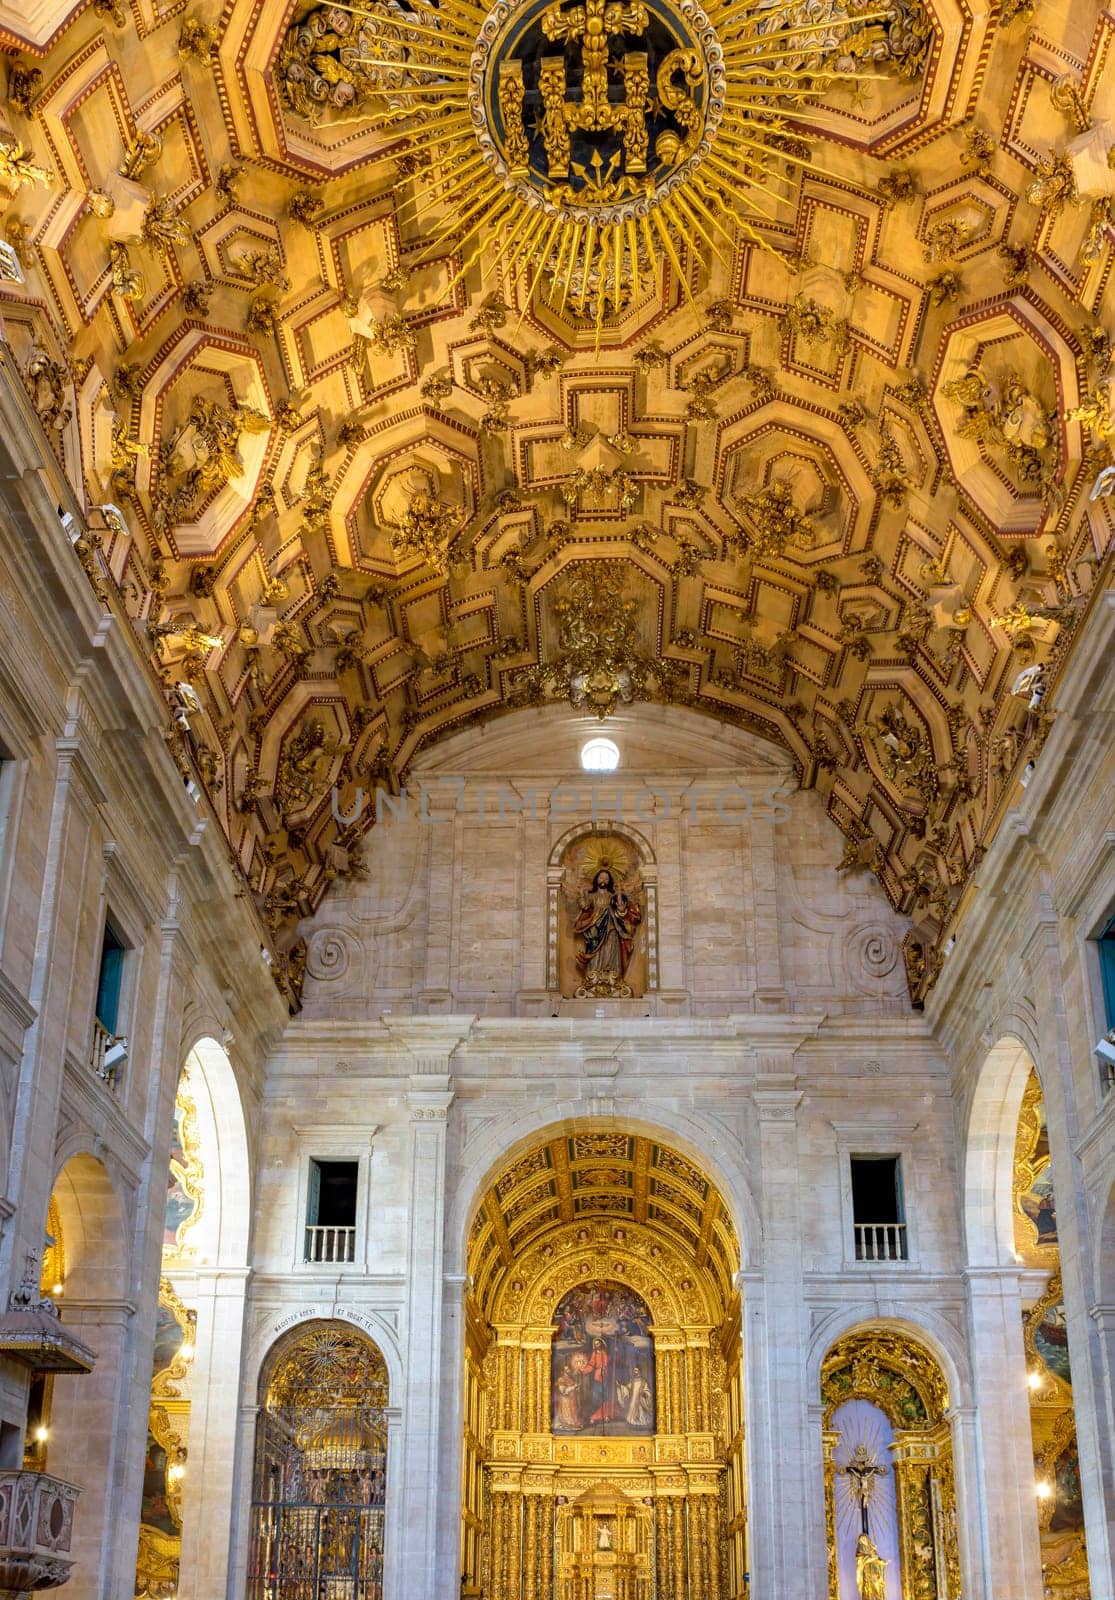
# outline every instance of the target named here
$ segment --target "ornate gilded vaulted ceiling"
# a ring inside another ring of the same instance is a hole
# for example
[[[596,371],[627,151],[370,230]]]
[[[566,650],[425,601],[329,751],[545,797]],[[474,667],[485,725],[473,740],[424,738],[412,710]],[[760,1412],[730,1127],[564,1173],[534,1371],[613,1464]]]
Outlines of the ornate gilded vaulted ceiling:
[[[506,1274],[530,1253],[562,1237],[568,1249],[577,1246],[578,1234],[590,1238],[592,1226],[602,1221],[624,1229],[633,1224],[651,1240],[678,1250],[681,1258],[706,1270],[724,1308],[731,1303],[740,1260],[739,1242],[724,1198],[702,1171],[673,1149],[633,1134],[581,1129],[536,1146],[508,1165],[488,1191],[471,1227],[468,1250],[468,1272],[477,1305],[489,1306]]]
[[[330,788],[400,784],[421,745],[505,707],[564,698],[601,713],[632,697],[682,702],[748,726],[789,749],[848,839],[843,868],[871,870],[916,923],[909,961],[915,993],[932,980],[939,940],[1017,775],[1045,738],[1061,663],[1112,545],[1113,499],[1088,495],[1112,460],[1111,352],[1113,20],[1090,0],[966,4],[963,0],[752,0],[699,13],[690,4],[495,7],[486,23],[468,0],[338,7],[2,0],[6,103],[0,116],[0,316],[30,401],[89,516],[74,573],[124,609],[167,692],[169,743],[216,808],[241,875],[284,947],[333,877],[360,870],[359,841],[331,817]]]

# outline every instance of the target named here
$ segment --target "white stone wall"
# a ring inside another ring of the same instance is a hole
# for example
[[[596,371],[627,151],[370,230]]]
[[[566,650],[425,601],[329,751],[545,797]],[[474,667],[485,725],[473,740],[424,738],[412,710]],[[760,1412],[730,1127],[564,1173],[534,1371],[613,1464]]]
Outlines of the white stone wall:
[[[815,793],[797,791],[784,757],[755,739],[693,713],[640,706],[608,723],[624,754],[616,776],[592,780],[578,768],[578,749],[596,725],[562,708],[506,718],[498,734],[471,732],[448,741],[413,766],[406,799],[380,803],[381,820],[365,844],[367,879],[336,884],[310,927],[304,1021],[393,1009],[529,1016],[585,1012],[585,1003],[563,1002],[547,986],[547,867],[574,826],[594,822],[605,831],[618,816],[653,871],[657,886],[659,983],[629,1014],[716,1016],[764,1006],[901,1017],[908,1007],[900,950],[906,927],[868,874],[838,875],[842,841]]]
[[[1029,1422],[1003,1362],[1004,1347],[1015,1350],[1021,1303],[1034,1297],[1034,1286],[1015,1268],[1008,1240],[987,1213],[1008,1182],[1017,1106],[1031,1064],[1040,1077],[1047,1113],[1077,1423],[1093,1600],[1113,1600],[1115,1583],[1115,1092],[1106,1090],[1093,1046],[1105,1028],[1094,940],[1115,909],[1115,595],[1110,589],[1099,593],[1052,706],[1057,719],[1027,788],[1019,785],[969,896],[955,945],[925,1013],[951,1059],[958,1148],[965,1157],[972,1348],[989,1414],[982,1441],[990,1476],[998,1463],[1029,1456]],[[1017,1592],[1039,1594],[1031,1574],[1016,1576]],[[987,1537],[993,1554],[998,1530],[993,1523]]]
[[[79,513],[18,392],[0,375],[0,744],[5,759],[0,772],[0,1308],[24,1276],[27,1255],[41,1258],[49,1199],[58,1185],[67,1261],[61,1316],[99,1356],[91,1376],[56,1378],[47,1469],[81,1488],[72,1543],[77,1565],[65,1592],[76,1600],[120,1600],[133,1590],[167,1170],[177,1076],[190,1048],[203,1034],[228,1040],[237,1068],[229,1073],[237,1114],[258,1095],[264,1057],[287,1013],[259,956],[260,931],[235,888],[215,825],[188,797],[161,736],[166,715],[161,697],[125,635],[132,624],[98,604],[65,536],[56,507]],[[90,1067],[95,989],[106,908],[129,944],[118,1027],[129,1039],[129,1059],[114,1089]],[[29,1377],[26,1367],[0,1358],[0,1419],[13,1429],[10,1465],[19,1465]],[[245,1149],[236,1179],[246,1213],[249,1174]]]

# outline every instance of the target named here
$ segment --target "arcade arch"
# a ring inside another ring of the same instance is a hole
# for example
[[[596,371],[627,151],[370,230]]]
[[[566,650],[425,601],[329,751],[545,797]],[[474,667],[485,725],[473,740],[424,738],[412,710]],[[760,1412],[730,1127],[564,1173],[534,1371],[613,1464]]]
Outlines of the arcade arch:
[[[468,1237],[463,1477],[462,1593],[492,1600],[592,1600],[608,1594],[638,1600],[677,1600],[689,1592],[745,1593],[746,1554],[738,1239],[732,1214],[714,1180],[695,1162],[658,1138],[622,1126],[572,1122],[510,1157],[485,1190]]]
[[[1003,1272],[999,1293],[1001,1325],[994,1350],[978,1348],[984,1320],[976,1320],[975,1365],[984,1382],[993,1370],[1010,1421],[1004,1432],[1015,1448],[1003,1450],[1001,1481],[1009,1482],[1019,1505],[1019,1580],[1058,1600],[1086,1600],[1090,1593],[1067,1321],[1061,1279],[1056,1189],[1041,1082],[1031,1049],[1019,1033],[1004,1034],[987,1053],[973,1089],[965,1143],[964,1219],[969,1265],[981,1274]]]
[[[56,1178],[47,1213],[43,1286],[55,1300],[62,1320],[96,1357],[92,1371],[79,1377],[58,1373],[40,1393],[36,1433],[43,1435],[35,1466],[56,1471],[64,1465],[64,1477],[80,1490],[71,1545],[73,1566],[66,1590],[78,1600],[90,1600],[100,1592],[101,1576],[108,1564],[107,1547],[112,1521],[106,1511],[119,1466],[121,1385],[128,1322],[132,1313],[126,1278],[125,1220],[119,1197],[105,1165],[89,1151],[76,1150],[67,1157]]]
[[[248,1600],[316,1600],[327,1593],[334,1600],[382,1600],[385,1526],[389,1384],[387,1364],[380,1349],[366,1334],[345,1321],[318,1319],[301,1325],[278,1338],[261,1369],[253,1465],[250,1549],[247,1585]]]
[[[822,1362],[821,1387],[830,1600],[864,1600],[903,1595],[958,1595],[962,1592],[956,1486],[950,1413],[954,1405],[945,1373],[934,1352],[905,1329],[877,1323],[851,1330],[833,1344]]]
[[[203,1036],[189,1051],[177,1082],[166,1191],[135,1589],[137,1600],[159,1600],[168,1592],[207,1592],[219,1579],[219,1543],[211,1539],[212,1507],[228,1505],[232,1490],[231,1429],[221,1415],[219,1389],[230,1360],[238,1362],[243,1330],[244,1298],[250,1223],[250,1171],[245,1118],[234,1069],[221,1043]]]

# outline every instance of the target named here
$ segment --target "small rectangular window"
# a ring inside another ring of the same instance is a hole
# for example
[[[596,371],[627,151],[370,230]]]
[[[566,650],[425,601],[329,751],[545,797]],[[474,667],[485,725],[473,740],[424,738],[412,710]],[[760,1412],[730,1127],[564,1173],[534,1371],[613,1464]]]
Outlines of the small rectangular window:
[[[906,1228],[901,1178],[901,1162],[898,1156],[853,1156],[851,1161],[852,1204],[856,1259],[874,1261],[907,1260]]]
[[[1113,917],[1104,929],[1097,941],[1099,956],[1104,1012],[1104,1032],[1115,1028],[1115,917]]]
[[[96,1020],[107,1035],[116,1036],[119,1018],[124,961],[126,945],[113,926],[110,920],[106,919],[103,936],[98,977],[95,1011]]]
[[[307,1204],[305,1260],[314,1263],[350,1262],[354,1260],[359,1162],[311,1159],[310,1163]]]
[[[16,766],[8,750],[0,742],[0,857],[5,847]]]

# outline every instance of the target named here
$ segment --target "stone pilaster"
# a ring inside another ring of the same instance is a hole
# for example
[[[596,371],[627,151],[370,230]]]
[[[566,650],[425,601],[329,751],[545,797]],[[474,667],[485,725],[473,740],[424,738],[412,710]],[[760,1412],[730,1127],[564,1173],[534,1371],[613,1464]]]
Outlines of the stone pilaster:
[[[1035,1499],[1033,1455],[1022,1319],[1022,1303],[1017,1272],[994,1268],[967,1270],[970,1348],[977,1413],[975,1435],[978,1477],[969,1476],[973,1463],[957,1463],[959,1505],[970,1548],[979,1548],[981,1559],[968,1565],[971,1599],[1040,1600],[1043,1592]]]
[[[194,1359],[189,1390],[191,1405],[188,1440],[187,1491],[183,1497],[183,1538],[178,1592],[199,1595],[222,1595],[227,1592],[230,1566],[229,1509],[234,1502],[237,1416],[248,1270],[203,1270],[189,1289],[189,1297],[197,1312]]]
[[[797,1111],[802,1097],[791,1072],[760,1072],[753,1096],[759,1121],[762,1240],[761,1270],[741,1273],[742,1317],[749,1472],[750,1592],[757,1596],[794,1596],[794,1600],[825,1600],[826,1582],[822,1441],[810,1427],[804,1351],[808,1344],[808,1315],[804,1305]]]
[[[400,1546],[384,1565],[388,1581],[387,1600],[402,1600],[403,1595],[449,1595],[456,1592],[456,1574],[439,1573],[437,1557],[438,1508],[441,1500],[456,1503],[458,1485],[444,1482],[440,1422],[447,1117],[453,1098],[450,1075],[429,1071],[429,1056],[421,1064],[428,1069],[411,1077],[407,1101],[410,1111],[407,1267],[408,1298],[404,1350],[406,1386],[402,1442],[402,1469],[396,1481],[401,1498]]]

